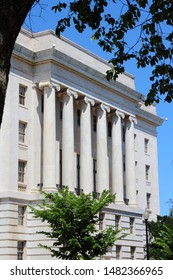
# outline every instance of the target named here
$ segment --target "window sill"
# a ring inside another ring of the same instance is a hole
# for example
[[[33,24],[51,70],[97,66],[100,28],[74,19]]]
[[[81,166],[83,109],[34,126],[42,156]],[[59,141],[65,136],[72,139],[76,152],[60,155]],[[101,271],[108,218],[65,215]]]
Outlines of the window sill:
[[[28,145],[24,143],[20,142],[18,144],[20,149],[23,150],[28,150]]]
[[[19,104],[19,107],[23,109],[28,110],[28,107],[25,105]]]
[[[24,184],[20,183],[18,185],[18,191],[20,191],[25,192],[27,187],[27,185],[23,183]]]

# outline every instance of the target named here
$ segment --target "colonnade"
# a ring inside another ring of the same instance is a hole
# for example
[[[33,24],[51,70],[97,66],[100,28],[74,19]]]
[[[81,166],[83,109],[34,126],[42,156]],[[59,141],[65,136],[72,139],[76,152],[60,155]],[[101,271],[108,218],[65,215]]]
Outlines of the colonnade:
[[[126,170],[125,174],[126,196],[128,199],[128,204],[132,206],[136,206],[135,173],[134,144],[134,124],[136,124],[136,119],[132,116],[126,114],[116,109],[111,108],[104,104],[86,96],[78,96],[78,93],[70,89],[61,91],[60,86],[54,85],[50,82],[40,82],[38,88],[44,92],[43,142],[43,188],[46,190],[52,190],[56,189],[56,162],[55,145],[56,133],[55,92],[58,90],[62,100],[62,185],[69,186],[73,191],[75,186],[74,176],[75,172],[74,155],[74,100],[77,99],[80,106],[81,113],[80,118],[80,184],[85,193],[93,192],[93,169],[92,146],[92,132],[91,121],[92,111],[94,109],[97,117],[96,144],[97,174],[97,192],[101,193],[103,189],[109,189],[108,147],[107,138],[107,114],[111,112],[112,118],[112,164],[111,168],[112,176],[112,193],[116,193],[116,203],[124,204],[124,190],[123,167],[122,136],[122,120],[125,121],[125,160]]]

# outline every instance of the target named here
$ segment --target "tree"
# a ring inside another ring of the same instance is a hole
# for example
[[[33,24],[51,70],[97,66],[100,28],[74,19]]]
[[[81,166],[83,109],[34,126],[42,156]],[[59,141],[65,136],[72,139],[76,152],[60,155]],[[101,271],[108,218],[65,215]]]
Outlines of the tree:
[[[173,202],[171,199],[169,202],[171,205],[169,213],[169,216],[158,216],[156,222],[152,221],[148,223],[150,240],[149,248],[150,256],[151,259],[162,260],[173,260],[173,216],[172,214]]]
[[[5,100],[6,92],[8,81],[8,77],[10,69],[10,62],[11,56],[14,46],[16,39],[20,31],[22,25],[27,15],[33,4],[40,1],[32,0],[1,0],[0,3],[1,8],[0,23],[0,125],[1,125]]]
[[[173,217],[173,200],[171,199],[170,198],[168,202],[169,206],[169,216],[172,217]]]
[[[38,232],[54,240],[52,247],[40,245],[42,247],[48,249],[51,253],[51,255],[61,259],[74,259],[76,260],[81,259],[90,260],[96,257],[101,256],[107,252],[108,247],[112,246],[117,239],[123,238],[125,234],[119,235],[120,231],[116,231],[111,226],[103,230],[97,230],[96,225],[101,222],[100,218],[103,214],[103,208],[114,201],[114,195],[110,195],[108,191],[104,190],[99,199],[96,199],[95,194],[85,194],[83,193],[78,196],[72,192],[67,189],[69,188],[65,188],[54,193],[48,193],[42,192],[45,198],[44,198],[43,202],[36,207],[31,207],[35,217],[40,218],[42,222],[46,221],[49,225],[49,231],[44,231]]]
[[[87,26],[92,29],[94,33],[92,39],[96,40],[101,48],[105,51],[112,53],[113,57],[110,61],[112,68],[108,71],[106,76],[108,80],[112,79],[116,79],[119,74],[124,72],[124,62],[131,59],[136,60],[137,67],[141,68],[149,66],[153,68],[152,73],[150,78],[152,85],[144,104],[148,105],[154,102],[158,103],[163,95],[165,101],[171,102],[173,97],[173,86],[172,82],[173,76],[172,56],[173,52],[172,46],[173,36],[172,25],[173,27],[173,3],[169,0],[77,0],[65,1],[60,1],[52,8],[55,12],[66,12],[66,15],[63,14],[62,18],[58,20],[56,32],[59,37],[66,27],[70,27],[72,23],[78,31],[83,32]],[[16,38],[27,15],[33,4],[37,4],[41,0],[1,0],[0,35],[0,123],[1,125],[6,90],[10,65],[10,59]]]

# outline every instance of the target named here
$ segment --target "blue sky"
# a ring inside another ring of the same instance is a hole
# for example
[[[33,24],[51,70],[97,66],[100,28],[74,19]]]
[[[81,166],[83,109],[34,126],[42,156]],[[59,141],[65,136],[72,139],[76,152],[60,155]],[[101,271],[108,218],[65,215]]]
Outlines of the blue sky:
[[[167,215],[169,211],[169,207],[168,203],[169,199],[173,199],[173,103],[169,104],[162,101],[157,107],[157,112],[159,116],[163,118],[169,119],[163,123],[161,127],[158,128],[158,147],[159,169],[160,202],[161,215]],[[24,26],[36,32],[49,29],[55,30],[56,26],[57,19],[57,15],[50,8],[57,3],[57,0],[45,1],[47,0],[41,0],[41,3],[44,5],[42,11],[37,5],[32,11],[30,17],[28,17]],[[77,33],[72,27],[63,33],[62,35],[71,40],[94,53],[108,61],[111,56],[104,52],[97,46],[96,42],[91,41],[89,37],[93,34],[88,30],[82,34]],[[150,87],[149,74],[150,69],[137,69],[133,62],[132,62],[126,64],[126,71],[134,75],[135,79],[136,90],[146,95]]]

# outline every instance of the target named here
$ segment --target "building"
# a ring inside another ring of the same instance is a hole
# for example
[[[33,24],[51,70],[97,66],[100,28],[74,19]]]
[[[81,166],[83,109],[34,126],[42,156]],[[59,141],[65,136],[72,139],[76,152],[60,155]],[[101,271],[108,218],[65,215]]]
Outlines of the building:
[[[11,63],[11,69],[3,119],[0,134],[0,259],[50,259],[48,252],[38,247],[39,242],[48,242],[35,233],[44,226],[31,215],[27,205],[36,203],[40,199],[39,188],[48,191],[57,191],[57,186],[68,185],[70,189],[78,193],[82,190],[87,193],[94,191],[101,193],[103,189],[110,189],[111,193],[116,193],[116,199],[114,204],[105,209],[102,227],[112,224],[117,228],[126,228],[129,235],[123,240],[117,242],[104,258],[109,259],[143,259],[144,255],[145,237],[143,214],[146,207],[150,212],[150,218],[154,220],[159,212],[159,199],[157,153],[157,126],[162,125],[162,119],[158,117],[154,106],[144,107],[143,96],[135,90],[134,77],[127,73],[120,75],[117,81],[107,82],[104,76],[109,66],[104,60],[66,39],[58,39],[52,31],[48,31],[32,34],[22,28],[14,48]]]

